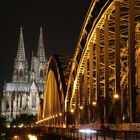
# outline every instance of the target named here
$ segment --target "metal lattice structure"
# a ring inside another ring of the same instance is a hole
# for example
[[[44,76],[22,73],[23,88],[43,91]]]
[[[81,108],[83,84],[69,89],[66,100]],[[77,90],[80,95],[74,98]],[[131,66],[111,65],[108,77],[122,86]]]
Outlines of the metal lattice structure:
[[[139,92],[140,84],[140,27],[140,0],[93,0],[91,4],[89,9],[79,37],[72,62],[71,71],[69,75],[69,79],[67,83],[66,95],[65,100],[64,109],[66,124],[69,120],[69,112],[74,113],[74,120],[71,122],[77,124],[88,124],[92,122],[95,122],[99,124],[105,123],[124,122],[130,122],[130,123],[138,121],[140,117],[140,105],[138,101],[140,98]]]
[[[117,114],[121,114],[118,116],[121,123],[123,116],[127,114],[130,118],[130,122],[131,121],[136,119],[131,117],[136,115],[136,108],[140,105],[136,101],[139,95],[136,98],[136,93],[138,93],[139,85],[139,45],[140,13],[140,1],[136,0],[104,0],[99,2],[93,1],[91,4],[78,41],[73,61],[65,102],[66,108],[74,108],[77,112],[80,108],[86,110],[87,117],[87,122],[92,121],[94,116],[91,110],[96,110],[96,121],[107,123],[111,122],[110,116]],[[119,102],[114,100],[119,97]],[[114,110],[112,109],[118,107],[118,110]],[[93,106],[98,105],[95,107],[90,107],[93,103]],[[104,118],[100,118],[103,114]]]

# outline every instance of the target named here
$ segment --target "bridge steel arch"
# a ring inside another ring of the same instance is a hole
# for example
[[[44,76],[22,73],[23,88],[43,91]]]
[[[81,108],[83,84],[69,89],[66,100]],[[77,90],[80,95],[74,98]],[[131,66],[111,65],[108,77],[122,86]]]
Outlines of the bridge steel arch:
[[[140,93],[139,89],[140,85],[140,22],[140,0],[105,0],[97,1],[93,0],[87,13],[87,15],[81,31],[74,55],[73,60],[72,66],[67,87],[65,102],[65,112],[71,113],[72,119],[70,123],[67,115],[67,124],[76,124],[77,126],[81,124],[88,124],[92,123],[101,124],[115,123],[130,122],[128,123],[136,122],[140,117],[140,104],[138,101],[140,98]]]
[[[62,59],[64,60],[64,58],[60,57],[61,56],[53,55],[49,60],[47,69],[46,74],[45,90],[44,95],[43,107],[40,111],[38,116],[40,116],[40,117],[37,123],[39,124],[43,124],[51,126],[62,125],[63,123],[64,102],[64,99],[66,91],[66,85],[63,73],[62,67],[65,67],[63,63],[61,66],[60,62]],[[64,61],[62,62],[64,63]]]

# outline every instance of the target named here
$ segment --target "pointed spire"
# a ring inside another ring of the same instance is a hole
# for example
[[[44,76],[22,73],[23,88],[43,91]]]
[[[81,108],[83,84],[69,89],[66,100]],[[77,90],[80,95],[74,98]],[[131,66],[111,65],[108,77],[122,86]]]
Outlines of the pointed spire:
[[[43,38],[42,27],[40,27],[40,33],[39,37],[38,50],[37,55],[39,59],[40,60],[45,61],[45,56],[44,45]]]
[[[34,62],[34,53],[32,52],[31,67],[31,72],[30,81],[34,81],[35,79],[35,75]]]
[[[34,71],[34,52],[32,52],[32,56],[31,63],[31,71]]]
[[[25,61],[25,51],[24,44],[23,33],[22,29],[23,31],[22,25],[20,28],[20,33],[18,47],[17,56],[17,60],[20,61]]]

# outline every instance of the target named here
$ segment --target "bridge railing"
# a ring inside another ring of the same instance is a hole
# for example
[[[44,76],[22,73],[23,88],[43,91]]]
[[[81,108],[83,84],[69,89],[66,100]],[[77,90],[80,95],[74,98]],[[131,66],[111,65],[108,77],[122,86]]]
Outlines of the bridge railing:
[[[114,140],[139,140],[140,138],[140,132],[134,131],[119,131],[103,129],[103,130],[86,129],[69,128],[59,128],[52,127],[48,128],[48,133],[50,133],[61,136],[61,137],[66,138],[78,140],[101,140],[99,139],[105,140],[109,140],[107,139]]]

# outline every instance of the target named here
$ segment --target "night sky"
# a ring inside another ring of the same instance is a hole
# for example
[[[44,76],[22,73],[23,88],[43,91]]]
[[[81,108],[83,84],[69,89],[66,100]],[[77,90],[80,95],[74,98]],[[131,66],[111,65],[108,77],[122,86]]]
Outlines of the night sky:
[[[38,41],[39,29],[41,25],[43,29],[44,40],[45,46],[45,50],[47,58],[53,54],[59,54],[70,55],[74,53],[75,48],[86,14],[92,0],[33,0],[3,0],[3,3],[1,0],[0,11],[0,68],[1,66],[0,73],[0,96],[2,95],[3,85],[4,81],[11,81],[14,61],[15,56],[16,58],[18,43],[20,26],[22,25],[23,29],[24,40],[25,46],[26,56],[30,62],[31,53],[33,50],[36,55]]]

